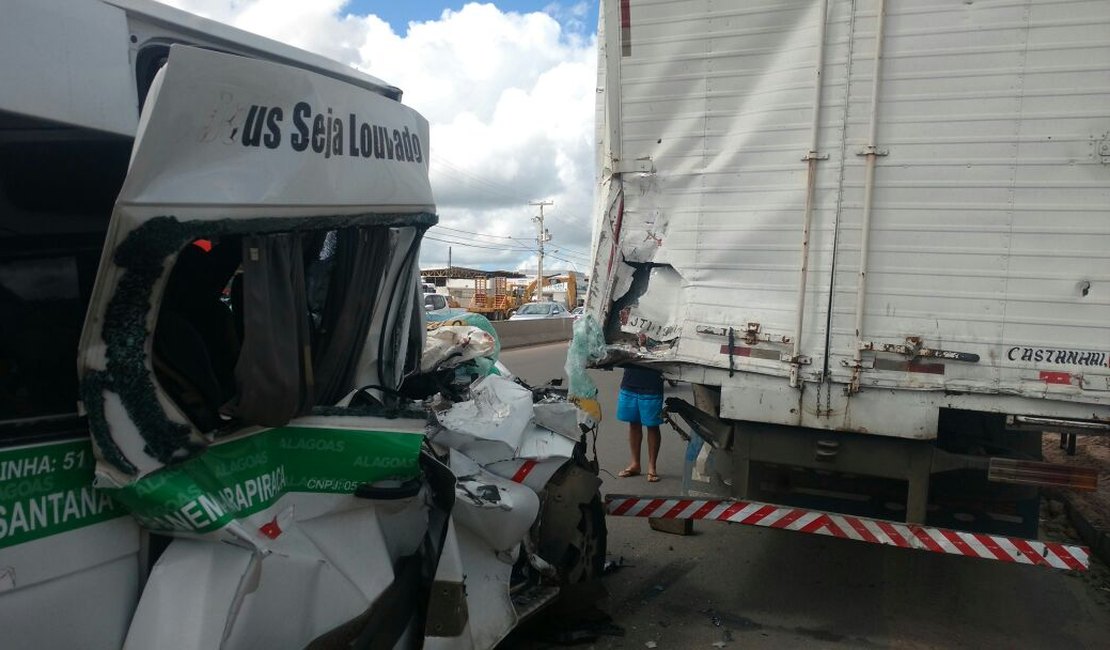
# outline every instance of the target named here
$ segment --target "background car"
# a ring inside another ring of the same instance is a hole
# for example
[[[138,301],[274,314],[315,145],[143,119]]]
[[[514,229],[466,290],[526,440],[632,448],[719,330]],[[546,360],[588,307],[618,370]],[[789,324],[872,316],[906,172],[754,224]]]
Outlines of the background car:
[[[574,309],[571,313],[574,319],[574,320],[578,320],[584,313],[584,306],[579,306]]]
[[[534,302],[527,303],[518,308],[509,319],[510,321],[548,319],[560,319],[573,318],[570,312],[561,304],[554,302]]]
[[[424,306],[425,312],[431,314],[444,312],[451,307],[446,296],[436,293],[428,293],[424,295]]]

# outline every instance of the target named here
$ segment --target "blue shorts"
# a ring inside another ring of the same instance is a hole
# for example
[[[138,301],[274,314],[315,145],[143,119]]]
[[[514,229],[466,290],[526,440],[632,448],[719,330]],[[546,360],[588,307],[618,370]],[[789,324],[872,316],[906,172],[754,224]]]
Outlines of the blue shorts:
[[[616,416],[618,420],[631,423],[639,423],[645,426],[658,426],[662,424],[663,395],[659,394],[641,394],[622,389],[619,393]]]

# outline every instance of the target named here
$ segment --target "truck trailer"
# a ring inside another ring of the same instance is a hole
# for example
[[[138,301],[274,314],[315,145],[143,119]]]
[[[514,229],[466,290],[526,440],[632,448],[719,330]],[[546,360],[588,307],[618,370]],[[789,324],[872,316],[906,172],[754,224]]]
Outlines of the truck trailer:
[[[1042,435],[1110,434],[1110,3],[1081,1],[979,2],[920,0],[767,0],[756,2],[605,0],[600,14],[597,119],[598,184],[587,314],[605,348],[590,357],[595,367],[629,363],[653,367],[694,386],[694,404],[669,399],[668,411],[706,443],[694,472],[696,492],[669,500],[609,496],[609,514],[724,519],[949,553],[1067,568],[1087,566],[1084,548],[1037,543],[1040,488],[1092,489],[1096,473],[1042,462]]]

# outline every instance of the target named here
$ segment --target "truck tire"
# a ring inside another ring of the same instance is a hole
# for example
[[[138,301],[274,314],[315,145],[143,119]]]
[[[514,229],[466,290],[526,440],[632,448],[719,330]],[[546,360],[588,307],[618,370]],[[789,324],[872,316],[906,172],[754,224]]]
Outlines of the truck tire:
[[[964,470],[934,475],[930,485],[930,499],[938,508],[930,513],[928,521],[931,525],[983,533],[1032,538],[1038,537],[1040,524],[1040,489],[1035,486],[990,482],[983,471]],[[1042,461],[1041,433],[1032,431],[1006,431],[1004,417],[998,414],[950,409],[941,409],[937,445],[948,452],[984,457],[995,457]]]

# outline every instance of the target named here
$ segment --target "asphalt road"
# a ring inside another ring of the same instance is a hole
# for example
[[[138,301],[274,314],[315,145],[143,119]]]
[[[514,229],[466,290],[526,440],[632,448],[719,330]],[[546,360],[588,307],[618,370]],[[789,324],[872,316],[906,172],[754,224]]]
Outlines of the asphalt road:
[[[850,648],[871,647],[926,648],[1110,648],[1110,570],[1095,559],[1090,572],[1083,574],[912,551],[813,535],[730,524],[695,522],[695,535],[683,537],[652,531],[644,519],[609,517],[608,556],[623,559],[625,566],[602,580],[610,595],[600,605],[624,631],[624,636],[602,635],[589,648]],[[597,447],[604,480],[603,493],[679,495],[684,443],[664,424],[659,483],[650,484],[642,477],[621,479],[614,476],[628,461],[626,428],[613,417],[620,372],[592,371],[599,386],[604,416]],[[566,343],[505,351],[501,358],[515,374],[532,383],[563,376]],[[549,641],[539,635],[513,644],[522,648],[552,647]],[[681,385],[674,393],[689,392]]]

